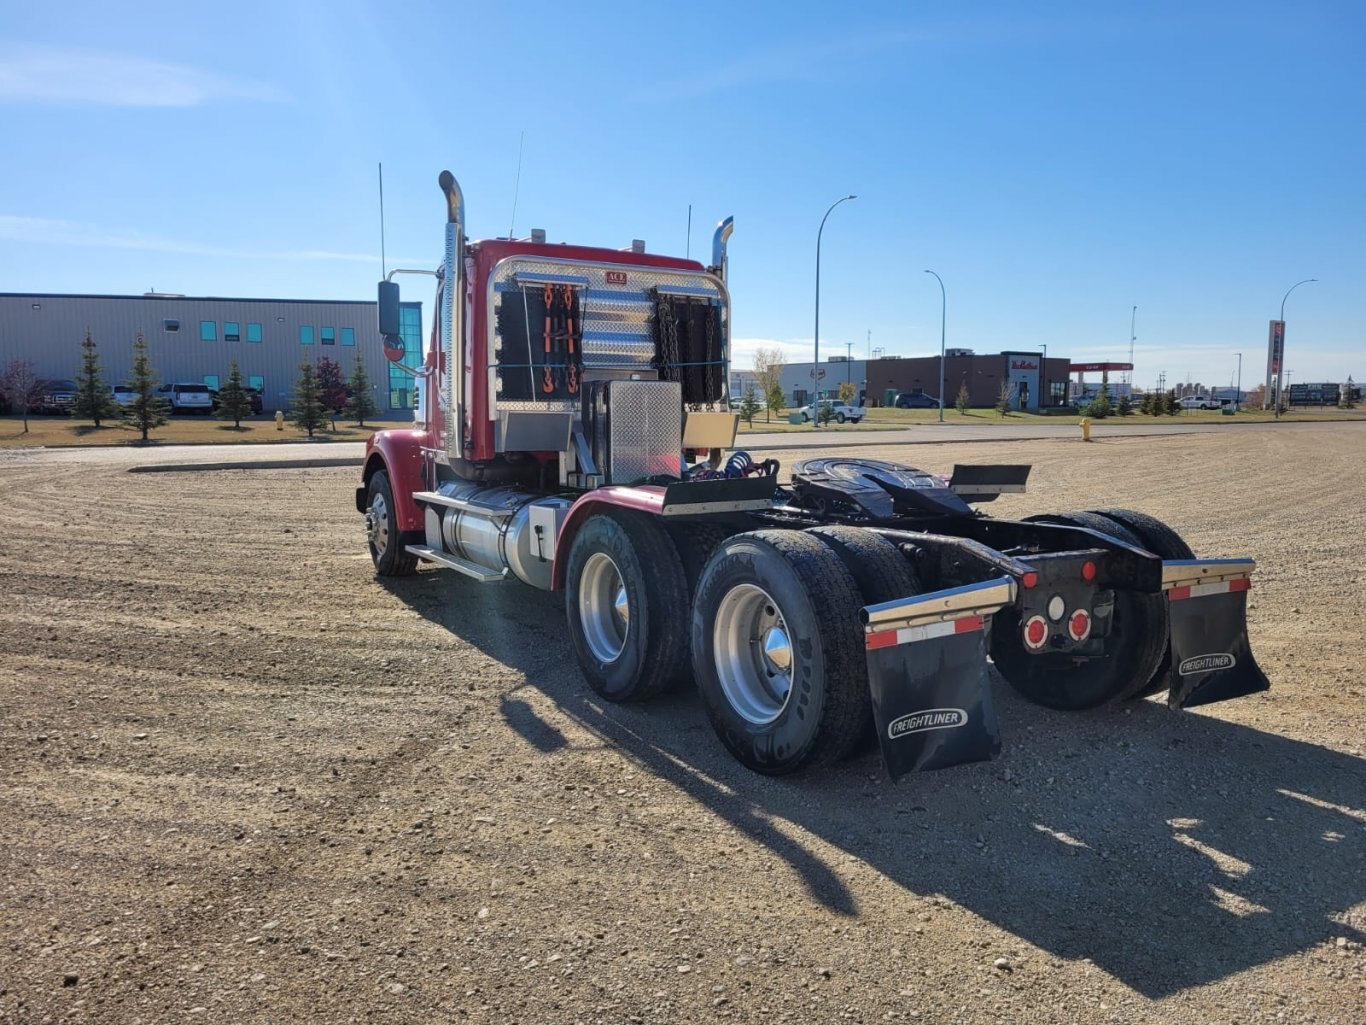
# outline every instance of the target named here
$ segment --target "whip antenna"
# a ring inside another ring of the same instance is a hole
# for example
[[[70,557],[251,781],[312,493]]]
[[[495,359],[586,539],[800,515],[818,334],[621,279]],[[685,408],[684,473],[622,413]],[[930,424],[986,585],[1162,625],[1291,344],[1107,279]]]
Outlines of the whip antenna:
[[[381,251],[382,277],[387,277],[387,271],[385,251],[385,236],[384,213],[382,166],[382,161],[378,166],[379,188],[380,224],[381,232]]]
[[[514,238],[515,218],[519,193],[525,132],[522,130],[519,141],[519,151],[517,169],[514,190],[514,197],[512,207],[512,216],[508,234],[508,238]]]

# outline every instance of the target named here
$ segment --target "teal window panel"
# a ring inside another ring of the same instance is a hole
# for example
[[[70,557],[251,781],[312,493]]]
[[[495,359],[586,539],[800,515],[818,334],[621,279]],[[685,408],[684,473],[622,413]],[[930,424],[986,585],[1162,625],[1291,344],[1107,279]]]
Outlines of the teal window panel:
[[[302,325],[300,328],[300,345],[310,345],[314,344],[315,336],[315,330],[313,326],[309,325]]]
[[[262,325],[258,323],[247,323],[247,343],[261,343],[263,340]]]
[[[217,325],[216,321],[200,321],[200,336],[202,341],[217,341]]]

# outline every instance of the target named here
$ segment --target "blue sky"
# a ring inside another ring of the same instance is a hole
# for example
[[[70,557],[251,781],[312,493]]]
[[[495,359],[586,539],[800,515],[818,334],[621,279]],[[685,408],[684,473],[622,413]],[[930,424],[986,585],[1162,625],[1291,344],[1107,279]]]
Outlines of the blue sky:
[[[7,146],[0,173],[0,290],[371,299],[380,267],[375,165],[384,162],[389,266],[435,265],[444,219],[435,177],[449,167],[463,183],[473,237],[544,227],[552,240],[619,246],[642,237],[653,251],[685,252],[689,203],[693,206],[692,255],[705,257],[716,220],[732,213],[731,280],[738,365],[759,344],[780,344],[794,361],[811,353],[816,232],[828,204],[851,191],[859,196],[830,215],[822,244],[821,353],[882,347],[889,355],[937,352],[941,295],[928,267],[946,282],[948,344],[986,351],[1039,348],[1082,361],[1126,359],[1136,304],[1135,381],[1230,383],[1241,350],[1245,386],[1261,378],[1268,326],[1289,286],[1310,277],[1285,306],[1291,381],[1366,379],[1366,6],[1359,3],[864,3],[516,4],[323,2],[22,5],[0,0],[0,118]],[[409,278],[405,297],[429,300],[427,285]],[[525,134],[521,184],[512,216],[519,144]]]

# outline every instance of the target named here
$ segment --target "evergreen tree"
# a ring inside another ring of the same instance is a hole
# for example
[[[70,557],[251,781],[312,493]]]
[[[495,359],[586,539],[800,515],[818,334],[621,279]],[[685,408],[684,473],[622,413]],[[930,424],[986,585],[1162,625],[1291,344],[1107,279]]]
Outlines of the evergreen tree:
[[[1346,383],[1341,392],[1342,399],[1341,403],[1344,409],[1353,409],[1356,405],[1358,391],[1350,374]]]
[[[72,405],[72,411],[74,415],[92,420],[96,428],[100,428],[102,419],[111,419],[120,415],[121,409],[102,379],[96,344],[88,328],[82,347],[82,368],[77,377],[77,388]]]
[[[746,391],[738,407],[738,413],[752,428],[754,415],[763,407],[756,393],[755,387],[751,384]]]
[[[1124,394],[1119,399],[1116,407],[1116,411],[1120,416],[1125,417],[1133,415],[1134,407],[1132,400],[1128,394]]]
[[[345,407],[347,401],[345,377],[339,364],[328,357],[324,356],[319,359],[317,366],[317,380],[321,401],[324,409],[330,416],[334,432],[337,417]]]
[[[231,361],[227,383],[219,394],[219,414],[222,419],[233,419],[235,428],[240,428],[242,419],[250,415],[252,410],[251,400],[245,389],[239,367],[236,361]]]
[[[1108,384],[1103,382],[1097,397],[1090,402],[1085,411],[1085,415],[1097,419],[1104,419],[1112,413],[1112,407],[1108,389]]]
[[[770,415],[774,413],[781,415],[786,406],[786,398],[780,381],[775,380],[771,383],[765,396],[766,409]]]
[[[1180,409],[1175,389],[1168,390],[1163,398],[1163,412],[1167,415],[1175,416],[1179,413]]]
[[[1145,391],[1139,405],[1139,412],[1143,415],[1151,415],[1153,404],[1153,393]]]
[[[827,399],[819,401],[817,408],[817,419],[821,425],[827,425],[834,418],[834,403]]]
[[[311,439],[314,435],[314,431],[325,427],[328,421],[327,413],[323,405],[321,391],[313,364],[306,361],[299,366],[300,375],[295,387],[290,418],[292,423],[302,430],[306,430]]]
[[[141,432],[141,441],[147,441],[150,429],[166,424],[168,411],[166,402],[155,392],[159,381],[147,355],[145,338],[139,331],[133,344],[133,369],[128,384],[138,394],[134,402],[124,407],[122,413],[124,420]]]
[[[364,427],[364,420],[378,412],[378,408],[371,395],[371,387],[361,354],[357,351],[353,370],[348,383],[352,395],[346,402],[345,413],[350,418],[355,418],[359,427]]]
[[[969,405],[970,395],[966,383],[964,382],[960,384],[960,388],[955,399],[955,407],[961,415],[966,415]]]

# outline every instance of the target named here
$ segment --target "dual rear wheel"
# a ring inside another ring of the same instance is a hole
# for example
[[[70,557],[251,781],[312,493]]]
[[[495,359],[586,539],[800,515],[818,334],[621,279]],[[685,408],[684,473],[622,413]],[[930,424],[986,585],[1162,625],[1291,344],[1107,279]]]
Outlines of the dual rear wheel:
[[[567,607],[571,639],[585,676],[595,692],[613,702],[649,699],[683,675],[694,678],[710,721],[725,746],[746,766],[767,774],[785,774],[810,763],[838,761],[861,749],[872,722],[859,610],[865,605],[917,594],[920,586],[908,561],[891,543],[866,531],[832,526],[811,531],[759,530],[726,538],[684,539],[684,555],[693,540],[712,551],[704,565],[689,572],[674,541],[655,517],[618,509],[589,519],[573,540],[567,572]]]

